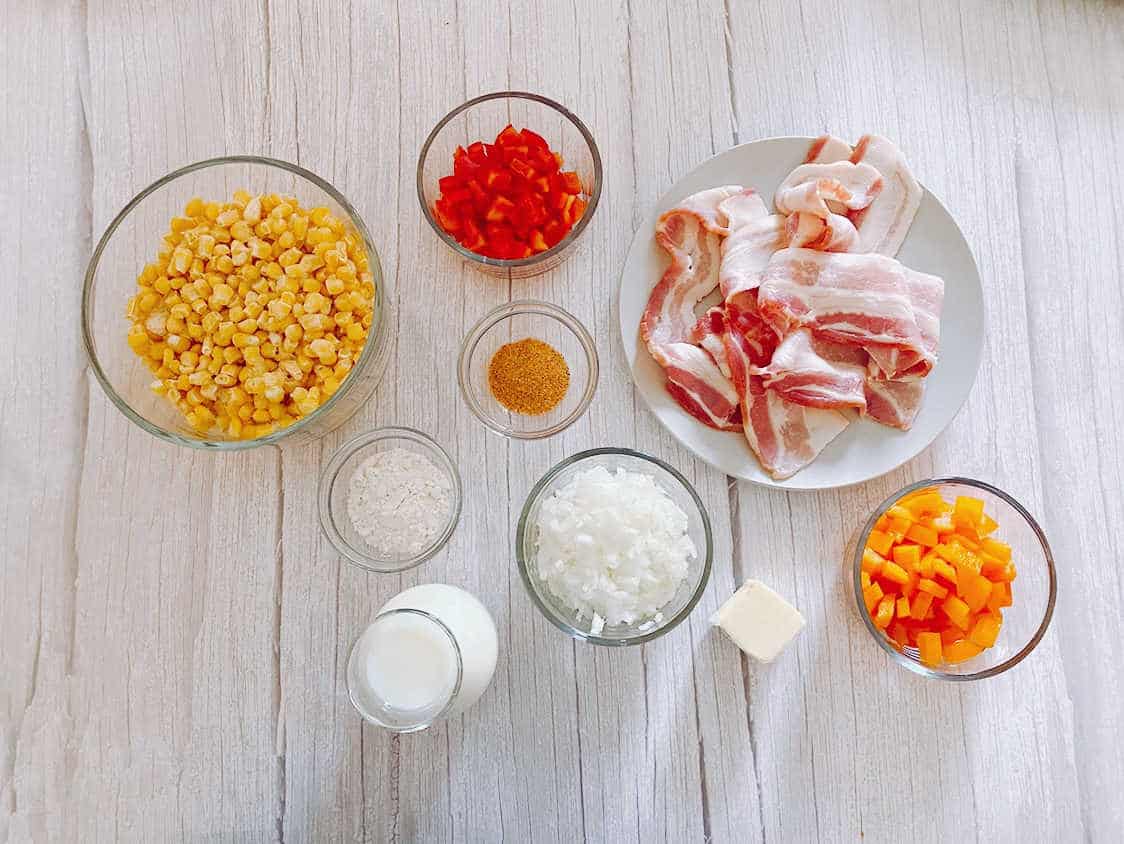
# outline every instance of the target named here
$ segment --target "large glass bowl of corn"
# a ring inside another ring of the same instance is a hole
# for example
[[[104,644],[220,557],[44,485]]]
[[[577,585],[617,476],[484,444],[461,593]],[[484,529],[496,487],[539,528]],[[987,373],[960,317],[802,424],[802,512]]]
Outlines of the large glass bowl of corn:
[[[133,422],[165,441],[198,448],[239,449],[285,440],[290,443],[317,437],[343,423],[369,398],[385,368],[389,350],[389,297],[377,255],[364,222],[348,201],[327,181],[291,163],[249,156],[233,156],[198,162],[170,173],[139,193],[111,222],[94,251],[85,276],[82,305],[84,342],[95,374],[111,401]]]

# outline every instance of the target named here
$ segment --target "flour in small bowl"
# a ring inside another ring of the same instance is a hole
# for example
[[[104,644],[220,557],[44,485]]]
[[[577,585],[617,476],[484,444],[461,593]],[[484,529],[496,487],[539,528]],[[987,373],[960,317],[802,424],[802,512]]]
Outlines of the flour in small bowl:
[[[377,557],[391,558],[418,554],[431,545],[447,525],[453,503],[451,483],[446,473],[425,456],[403,448],[392,448],[375,453],[360,463],[351,477],[348,494],[347,509],[353,526]]]

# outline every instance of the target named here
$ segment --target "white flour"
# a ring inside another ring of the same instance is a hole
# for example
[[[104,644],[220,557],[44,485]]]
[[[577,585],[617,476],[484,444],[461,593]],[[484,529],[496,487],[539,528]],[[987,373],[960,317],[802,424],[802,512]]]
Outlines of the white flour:
[[[434,541],[447,523],[452,505],[452,489],[446,474],[425,456],[403,448],[393,448],[371,455],[357,467],[350,480],[347,507],[352,524],[377,557],[412,556],[422,551]]]

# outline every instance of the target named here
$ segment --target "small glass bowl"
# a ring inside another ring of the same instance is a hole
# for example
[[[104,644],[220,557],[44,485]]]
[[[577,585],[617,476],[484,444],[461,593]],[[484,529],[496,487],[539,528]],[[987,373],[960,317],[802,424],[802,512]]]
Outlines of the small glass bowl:
[[[522,278],[537,275],[560,265],[568,256],[592,219],[599,202],[602,186],[602,164],[596,143],[585,124],[565,107],[545,97],[527,92],[503,91],[477,97],[459,106],[442,118],[430,133],[422,147],[417,166],[417,192],[423,215],[441,241],[469,263],[492,275]],[[438,224],[433,215],[433,207],[440,194],[438,179],[452,174],[454,149],[478,141],[493,142],[497,134],[509,123],[517,129],[528,128],[543,136],[553,151],[563,156],[563,169],[577,172],[582,184],[582,194],[588,203],[584,213],[564,239],[550,249],[523,259],[509,260],[491,258],[466,250]]]
[[[185,446],[224,451],[246,449],[283,440],[289,445],[319,437],[344,423],[368,399],[379,382],[389,358],[391,321],[386,310],[391,302],[375,248],[363,219],[343,195],[324,179],[291,163],[254,156],[230,156],[197,162],[169,173],[136,195],[112,221],[95,248],[86,272],[82,297],[82,335],[95,376],[110,400],[126,417],[146,431],[166,441]],[[348,222],[363,242],[375,286],[374,317],[363,351],[335,394],[312,413],[268,435],[252,439],[238,439],[225,434],[202,435],[190,426],[177,406],[151,390],[152,373],[125,341],[129,325],[126,315],[129,300],[138,292],[137,277],[146,264],[154,260],[172,218],[181,215],[188,200],[196,195],[207,200],[228,201],[237,188],[254,193],[277,193],[295,196],[305,207],[326,205],[334,215]]]
[[[712,567],[713,543],[710,521],[702,501],[689,481],[676,469],[654,457],[625,448],[599,448],[578,453],[558,463],[539,480],[526,499],[517,527],[515,547],[520,575],[533,602],[549,621],[571,637],[597,645],[612,646],[636,645],[656,639],[678,626],[696,606],[707,584]],[[661,621],[645,620],[629,625],[605,626],[598,635],[591,632],[591,618],[577,618],[576,612],[563,604],[543,583],[537,572],[537,518],[543,502],[569,481],[576,473],[601,465],[612,472],[619,468],[652,476],[659,485],[688,516],[688,533],[697,550],[690,571],[673,599],[660,610]]]
[[[429,436],[419,431],[403,427],[384,427],[357,436],[340,446],[324,469],[319,482],[318,501],[319,517],[323,532],[338,552],[353,564],[372,572],[391,573],[410,569],[433,557],[449,540],[458,522],[462,503],[462,486],[457,468],[445,450]],[[371,455],[392,448],[402,448],[421,454],[444,472],[452,492],[452,504],[446,525],[430,544],[416,554],[387,557],[376,556],[370,547],[352,525],[347,506],[350,481],[357,467]]]
[[[897,664],[927,678],[954,681],[978,680],[1001,674],[1021,662],[1038,645],[1050,624],[1056,600],[1056,578],[1054,560],[1044,532],[1025,507],[1007,493],[985,482],[961,477],[946,477],[920,481],[906,487],[884,501],[873,513],[861,531],[850,559],[857,610],[867,630]],[[915,648],[908,646],[899,651],[884,632],[875,627],[863,601],[861,575],[862,553],[871,531],[880,516],[907,494],[930,489],[938,491],[946,501],[953,501],[959,494],[984,500],[984,512],[999,524],[992,536],[1010,545],[1017,575],[1011,586],[1013,604],[1003,609],[1003,622],[996,644],[966,662],[929,668],[920,662]]]
[[[508,437],[520,439],[542,439],[562,431],[582,416],[589,406],[597,386],[599,368],[597,352],[592,337],[576,318],[559,307],[541,301],[521,300],[508,303],[494,309],[477,322],[463,341],[458,362],[458,380],[463,398],[476,417],[491,430]],[[549,344],[566,359],[570,380],[566,395],[556,407],[544,414],[528,415],[510,411],[494,397],[489,387],[488,370],[493,356],[501,346],[526,338],[538,339]]]

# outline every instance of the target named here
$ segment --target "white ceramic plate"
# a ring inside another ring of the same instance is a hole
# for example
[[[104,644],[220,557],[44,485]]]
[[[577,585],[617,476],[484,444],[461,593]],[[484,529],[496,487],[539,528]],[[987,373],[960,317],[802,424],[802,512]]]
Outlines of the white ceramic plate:
[[[619,315],[624,348],[639,392],[665,428],[693,453],[726,474],[764,485],[788,489],[827,489],[863,482],[893,470],[925,449],[956,415],[972,388],[981,356],[984,334],[984,309],[979,272],[969,246],[949,212],[927,189],[911,229],[896,258],[913,269],[941,276],[946,282],[938,363],[927,379],[923,404],[912,429],[906,433],[863,419],[856,420],[825,449],[816,460],[792,477],[782,481],[773,480],[761,468],[741,433],[715,431],[692,418],[666,393],[664,374],[639,340],[639,323],[650,293],[668,264],[667,255],[654,243],[654,230],[658,217],[688,195],[704,189],[732,183],[756,188],[768,202],[782,179],[804,159],[811,138],[786,137],[762,140],[737,146],[702,163],[675,184],[661,199],[634,236],[622,274],[619,292]]]

